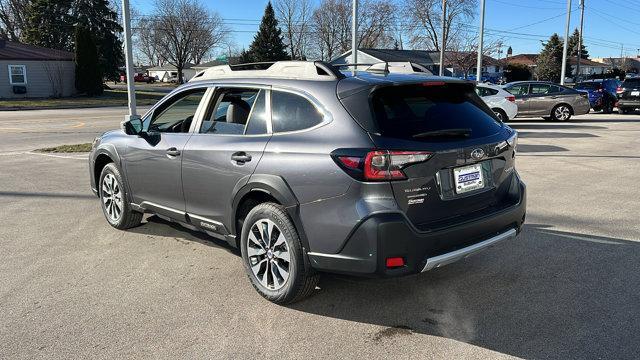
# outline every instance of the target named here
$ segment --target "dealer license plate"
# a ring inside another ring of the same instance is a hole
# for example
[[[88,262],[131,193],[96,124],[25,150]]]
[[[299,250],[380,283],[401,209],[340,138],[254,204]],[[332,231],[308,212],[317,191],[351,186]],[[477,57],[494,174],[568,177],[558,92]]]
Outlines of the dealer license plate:
[[[475,164],[473,165],[456,168],[454,170],[455,185],[456,193],[460,194],[479,189],[483,188],[485,184],[483,177],[482,167],[481,164]]]

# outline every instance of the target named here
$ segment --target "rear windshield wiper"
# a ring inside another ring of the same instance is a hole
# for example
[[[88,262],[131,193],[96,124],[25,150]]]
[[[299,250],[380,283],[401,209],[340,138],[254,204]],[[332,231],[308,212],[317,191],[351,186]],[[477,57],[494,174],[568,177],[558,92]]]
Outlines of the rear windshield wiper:
[[[440,137],[470,137],[472,132],[471,128],[459,128],[457,129],[446,129],[431,131],[420,133],[413,135],[413,138],[417,138]]]

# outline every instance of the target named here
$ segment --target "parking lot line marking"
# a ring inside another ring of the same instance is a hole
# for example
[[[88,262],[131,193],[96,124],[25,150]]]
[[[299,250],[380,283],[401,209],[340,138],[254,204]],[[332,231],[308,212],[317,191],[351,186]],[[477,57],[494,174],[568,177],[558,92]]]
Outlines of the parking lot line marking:
[[[77,128],[84,127],[85,125],[85,123],[84,122],[80,122],[77,124],[70,127],[73,128]]]

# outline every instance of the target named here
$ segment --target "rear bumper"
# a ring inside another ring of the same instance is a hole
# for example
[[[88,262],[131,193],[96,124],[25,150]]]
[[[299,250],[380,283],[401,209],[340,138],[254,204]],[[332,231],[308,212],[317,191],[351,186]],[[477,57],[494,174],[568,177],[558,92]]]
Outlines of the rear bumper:
[[[620,99],[618,102],[618,108],[640,108],[640,99],[635,100],[624,99]]]
[[[499,242],[515,238],[525,220],[526,210],[526,186],[519,180],[519,201],[514,205],[471,221],[435,231],[424,232],[417,230],[401,212],[390,212],[373,214],[363,221],[352,233],[342,250],[336,254],[308,253],[311,266],[317,270],[373,277],[393,277],[419,273],[433,269],[464,258]],[[388,269],[385,264],[388,257],[403,257],[405,265],[401,267]]]

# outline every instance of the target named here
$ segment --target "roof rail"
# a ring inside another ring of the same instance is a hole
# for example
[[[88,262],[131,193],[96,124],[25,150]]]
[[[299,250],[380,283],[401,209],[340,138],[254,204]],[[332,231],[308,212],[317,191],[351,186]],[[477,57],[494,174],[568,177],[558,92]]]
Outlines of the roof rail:
[[[410,62],[381,62],[375,63],[338,64],[332,66],[337,69],[348,67],[367,67],[363,71],[367,72],[392,73],[417,74],[432,75],[434,74],[427,68],[421,64]]]
[[[314,80],[324,81],[341,79],[345,76],[326,63],[319,61],[278,61],[276,62],[266,62],[231,65],[221,65],[211,67],[195,75],[191,81],[197,81],[215,79],[246,77],[291,79]]]

